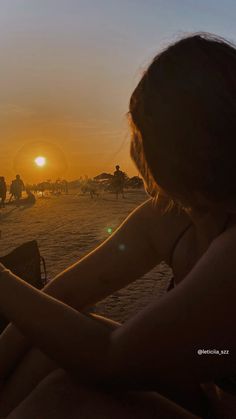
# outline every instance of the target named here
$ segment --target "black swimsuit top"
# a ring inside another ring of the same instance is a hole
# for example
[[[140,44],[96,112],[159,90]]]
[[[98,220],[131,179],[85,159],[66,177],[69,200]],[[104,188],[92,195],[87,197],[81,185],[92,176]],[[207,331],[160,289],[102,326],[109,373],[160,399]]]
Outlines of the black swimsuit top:
[[[176,248],[180,241],[183,237],[187,231],[193,224],[191,223],[186,226],[186,227],[177,238],[175,242],[174,243],[172,252],[170,258],[170,266],[172,269],[173,261],[173,255]],[[167,291],[169,291],[176,286],[175,282],[174,275],[171,279],[167,289]]]

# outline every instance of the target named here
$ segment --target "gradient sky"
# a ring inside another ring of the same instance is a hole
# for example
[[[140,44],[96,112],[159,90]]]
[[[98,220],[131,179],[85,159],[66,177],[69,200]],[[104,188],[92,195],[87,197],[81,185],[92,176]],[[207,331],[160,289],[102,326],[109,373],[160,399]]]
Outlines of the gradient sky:
[[[10,180],[15,174],[15,162],[21,154],[21,148],[31,147],[31,143],[45,141],[60,147],[64,154],[68,164],[66,177],[73,180],[84,174],[91,176],[104,171],[113,171],[114,165],[118,163],[129,174],[138,174],[129,157],[129,135],[125,115],[128,109],[129,97],[144,69],[157,51],[183,34],[194,31],[210,31],[236,41],[236,2],[232,0],[219,1],[215,0],[42,0],[0,0],[0,41],[1,61],[0,84],[0,133],[1,137],[0,172]],[[32,179],[24,179],[31,182],[36,174],[36,168],[32,174]]]

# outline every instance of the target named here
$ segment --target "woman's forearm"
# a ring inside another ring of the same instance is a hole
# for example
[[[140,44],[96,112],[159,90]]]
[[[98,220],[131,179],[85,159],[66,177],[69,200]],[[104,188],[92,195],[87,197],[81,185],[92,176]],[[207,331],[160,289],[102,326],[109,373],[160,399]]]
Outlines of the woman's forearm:
[[[148,201],[133,212],[116,232],[105,242],[84,258],[60,274],[43,289],[44,293],[48,294],[76,309],[81,311],[86,307],[90,306],[128,284],[144,274],[159,262],[161,258],[148,240],[147,233],[149,224],[154,225],[151,221],[152,217],[152,206],[150,201]],[[10,324],[6,330],[0,337],[0,377],[7,377],[16,364],[20,361],[22,357],[30,346],[28,340],[20,333],[15,325]],[[125,251],[120,251],[119,247],[120,243],[127,245]],[[155,220],[158,220],[158,216],[155,216]]]
[[[153,207],[151,199],[134,211],[111,237],[87,256],[59,275],[44,288],[44,292],[80,311],[127,285],[150,270],[162,260],[167,259],[177,235],[186,224],[185,217],[170,213],[164,215]],[[12,323],[0,337],[0,377],[7,377],[11,371],[30,345],[27,340]],[[159,244],[154,246],[151,238],[154,234],[155,240],[159,237]],[[120,243],[125,250],[120,250]]]
[[[92,319],[83,315],[59,301],[30,286],[8,271],[4,271],[0,276],[0,311],[15,324],[30,341],[33,344],[58,363],[58,365],[67,369],[80,372],[80,375],[95,377],[95,379],[105,374],[106,364],[106,356],[109,346],[109,338],[110,332],[108,328]]]

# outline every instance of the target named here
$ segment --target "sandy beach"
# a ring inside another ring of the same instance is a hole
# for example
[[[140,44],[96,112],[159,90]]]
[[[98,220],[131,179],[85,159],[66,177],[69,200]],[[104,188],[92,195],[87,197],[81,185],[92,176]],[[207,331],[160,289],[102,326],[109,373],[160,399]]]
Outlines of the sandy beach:
[[[146,199],[147,195],[141,190],[137,191],[131,190],[126,193],[126,198],[117,201],[112,194],[107,193],[97,199],[92,199],[87,195],[81,195],[76,191],[70,191],[68,195],[38,197],[35,205],[28,207],[9,205],[0,210],[0,228],[1,232],[0,245],[0,256],[5,255],[16,247],[27,241],[37,239],[40,251],[46,262],[48,277],[50,279],[86,254],[109,236],[110,232],[115,230],[131,211]],[[97,312],[119,321],[124,321],[150,303],[151,299],[161,297],[167,288],[171,273],[169,267],[162,263],[142,278],[96,305]]]

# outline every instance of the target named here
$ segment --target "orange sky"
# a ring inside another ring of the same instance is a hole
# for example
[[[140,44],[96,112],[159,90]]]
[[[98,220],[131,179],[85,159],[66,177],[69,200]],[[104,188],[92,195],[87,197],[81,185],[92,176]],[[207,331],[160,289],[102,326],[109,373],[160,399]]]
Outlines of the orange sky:
[[[68,114],[55,104],[53,112],[45,107],[32,106],[28,108],[22,108],[13,107],[5,108],[4,124],[2,124],[2,134],[5,140],[2,146],[2,152],[0,156],[1,168],[8,181],[18,172],[29,182],[34,181],[39,181],[45,178],[55,177],[56,173],[49,173],[43,169],[38,169],[34,163],[33,159],[39,155],[47,157],[49,161],[54,151],[48,153],[47,146],[43,147],[44,143],[61,150],[66,162],[62,170],[57,172],[57,176],[75,179],[82,175],[92,176],[104,171],[113,172],[115,164],[119,163],[123,169],[131,174],[138,174],[129,158],[129,131],[125,116],[121,115],[116,128],[115,121],[91,118],[82,121]],[[34,144],[42,143],[40,153],[35,146],[35,152],[33,156]],[[32,160],[28,163],[24,164],[28,157]],[[32,171],[28,170],[31,162]]]
[[[117,163],[130,175],[138,173],[129,156],[129,135],[125,115],[128,109],[129,98],[144,69],[158,50],[184,33],[199,30],[211,31],[235,40],[236,36],[234,16],[235,3],[231,0],[223,2],[208,0],[190,1],[134,0],[1,0],[0,29],[1,70],[0,75],[0,134],[1,142],[0,165],[0,175],[5,175],[8,181],[14,177],[18,168],[15,163],[23,146],[26,150],[32,143],[45,141],[58,146],[62,151],[67,162],[67,169],[60,175],[70,179],[75,179],[82,175],[93,176],[103,171],[112,172]],[[32,171],[21,169],[26,182],[30,182],[42,175],[42,181],[46,174],[32,165]]]

